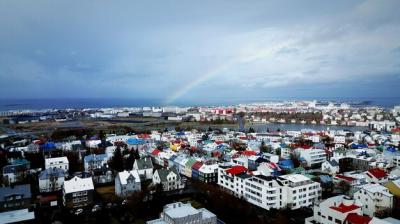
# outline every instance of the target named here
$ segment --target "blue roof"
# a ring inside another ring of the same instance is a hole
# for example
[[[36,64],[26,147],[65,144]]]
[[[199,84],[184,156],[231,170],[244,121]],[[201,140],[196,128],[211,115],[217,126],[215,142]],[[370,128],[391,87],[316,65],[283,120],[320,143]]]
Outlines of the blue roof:
[[[330,176],[326,175],[320,175],[320,178],[321,182],[326,183],[332,182],[332,178]]]
[[[50,151],[56,149],[56,146],[54,142],[47,142],[45,143],[41,145],[40,144],[40,148],[44,150],[45,151]]]
[[[4,187],[0,188],[0,202],[4,201],[7,196],[14,195],[14,194],[23,195],[23,198],[31,198],[31,191],[30,186],[29,184],[26,184],[22,185],[17,185],[13,187]]]
[[[278,165],[282,168],[286,169],[290,169],[294,167],[293,161],[289,159],[283,159],[285,160],[280,160],[278,163]]]
[[[25,159],[15,159],[10,163],[13,165],[26,165],[30,164],[30,161],[29,161]]]
[[[351,146],[351,149],[359,149],[368,148],[368,146],[364,144],[353,144],[355,143],[351,144],[350,148]]]
[[[142,139],[130,138],[127,140],[127,144],[131,145],[135,145],[144,144],[146,143],[145,140]]]
[[[3,174],[13,173],[17,173],[16,172],[25,170],[24,166],[22,165],[7,165],[3,167]]]
[[[84,161],[85,163],[93,161],[101,161],[106,159],[107,157],[107,155],[105,154],[100,154],[96,155],[94,154],[90,154],[92,155],[88,155],[84,157]]]
[[[62,169],[55,167],[51,168],[50,168],[43,171],[39,174],[39,179],[42,180],[47,179],[52,176],[55,177],[59,178],[60,177],[64,177],[65,175],[65,171]]]

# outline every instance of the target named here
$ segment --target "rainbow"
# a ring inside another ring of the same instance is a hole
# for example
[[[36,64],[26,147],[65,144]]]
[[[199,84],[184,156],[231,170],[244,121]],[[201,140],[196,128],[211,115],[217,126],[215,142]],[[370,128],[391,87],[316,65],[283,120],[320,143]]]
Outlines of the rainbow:
[[[263,49],[259,49],[251,53],[253,54],[248,54],[234,59],[215,67],[200,75],[191,82],[186,85],[182,88],[180,88],[166,99],[164,102],[164,105],[169,105],[184,95],[197,86],[210,79],[216,75],[220,73],[234,65],[244,63],[248,63],[260,59],[265,59],[273,56],[276,51],[287,45],[287,43],[282,44],[272,47]]]

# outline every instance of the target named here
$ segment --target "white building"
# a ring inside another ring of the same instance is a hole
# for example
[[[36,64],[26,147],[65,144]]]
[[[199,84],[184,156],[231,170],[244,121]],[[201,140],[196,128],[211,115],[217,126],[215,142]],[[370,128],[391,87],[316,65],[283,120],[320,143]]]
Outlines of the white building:
[[[42,192],[52,192],[57,191],[62,189],[64,183],[65,177],[65,170],[61,169],[62,168],[52,167],[54,168],[50,168],[43,171],[39,174],[39,191]]]
[[[228,167],[221,164],[218,171],[218,184],[233,194],[238,197],[242,197],[249,202],[253,204],[268,210],[272,208],[280,209],[281,208],[286,208],[296,209],[312,205],[321,197],[321,188],[319,183],[313,181],[304,175],[294,174],[277,177],[258,175],[248,175],[246,167],[240,166],[236,166]]]
[[[328,224],[347,223],[354,215],[361,218],[363,214],[362,205],[360,202],[346,196],[340,195],[339,196],[331,197],[320,203],[315,205],[313,210],[314,214],[313,216],[306,219],[305,222],[307,224]]]
[[[119,172],[115,179],[115,192],[118,197],[126,197],[133,193],[141,190],[141,183],[139,175],[136,169],[131,171],[127,171]]]
[[[164,208],[161,214],[159,219],[148,221],[145,223],[150,224],[173,224],[177,223],[206,224],[217,224],[217,216],[204,208],[196,209],[192,207],[190,203],[185,204],[181,202],[177,202],[175,203],[167,204]]]
[[[84,157],[84,167],[86,172],[91,172],[96,169],[99,169],[107,165],[108,159],[107,155],[105,154],[92,154]]]
[[[336,160],[332,159],[327,161],[326,161],[322,163],[321,168],[322,171],[330,174],[335,174],[339,173],[340,168],[338,162]]]
[[[359,190],[354,193],[354,198],[361,202],[363,205],[363,210],[364,214],[371,216],[375,216],[375,214],[388,209],[391,210],[393,206],[393,196],[386,187],[379,184],[368,184],[361,186]]]
[[[93,182],[91,177],[87,178],[81,178],[76,176],[70,180],[66,181],[64,181],[63,190],[63,203],[65,207],[72,208],[86,206],[92,203],[93,201],[93,197],[94,187]]]
[[[67,158],[68,157],[57,157],[53,158],[46,158],[45,161],[45,169],[58,168],[62,169],[67,172],[68,172],[69,168],[69,162]]]
[[[311,167],[312,166],[322,164],[325,160],[326,162],[326,154],[325,150],[321,149],[317,149],[313,148],[307,149],[299,148],[297,149],[296,150],[297,155],[298,154],[300,158],[302,158],[307,162],[307,166]]]
[[[345,136],[341,135],[335,135],[334,138],[334,143],[337,144],[344,144],[346,143],[346,139]]]

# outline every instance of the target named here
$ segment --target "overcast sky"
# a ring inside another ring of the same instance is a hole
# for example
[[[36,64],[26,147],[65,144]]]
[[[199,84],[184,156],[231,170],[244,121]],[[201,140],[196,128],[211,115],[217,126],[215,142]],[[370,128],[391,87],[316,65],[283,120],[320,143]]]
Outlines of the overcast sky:
[[[0,98],[100,98],[109,97],[162,99],[166,104],[182,100],[195,101],[211,99],[241,98],[330,97],[375,97],[400,96],[400,0],[337,1],[251,1],[220,1],[216,0],[188,1],[151,0],[141,1],[34,1],[0,0]]]

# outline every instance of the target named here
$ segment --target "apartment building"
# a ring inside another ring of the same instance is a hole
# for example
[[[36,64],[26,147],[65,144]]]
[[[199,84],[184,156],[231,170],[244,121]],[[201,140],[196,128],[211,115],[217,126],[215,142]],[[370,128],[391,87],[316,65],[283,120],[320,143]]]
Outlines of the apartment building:
[[[297,174],[285,175],[277,177],[260,175],[248,175],[246,167],[235,165],[236,166],[220,165],[218,175],[218,184],[222,187],[238,197],[242,197],[249,202],[253,204],[268,210],[272,208],[286,208],[295,209],[312,205],[321,198],[321,188],[320,184],[311,180],[303,175]]]

